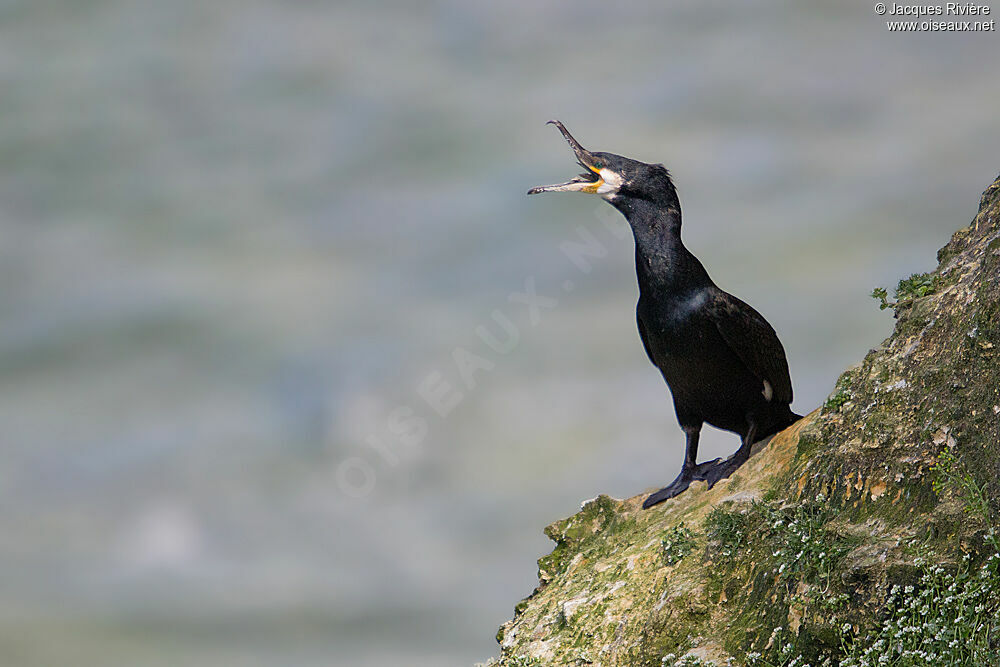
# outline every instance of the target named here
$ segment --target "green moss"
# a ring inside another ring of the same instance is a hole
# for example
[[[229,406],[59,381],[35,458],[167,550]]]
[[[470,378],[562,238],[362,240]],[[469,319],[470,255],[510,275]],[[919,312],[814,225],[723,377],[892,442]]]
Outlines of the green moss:
[[[553,523],[545,528],[545,534],[551,539],[556,542],[556,546],[551,553],[538,559],[539,577],[543,584],[563,573],[573,558],[594,543],[594,537],[604,531],[612,529],[618,517],[617,508],[618,502],[606,495],[602,495],[584,504],[581,512],[567,519]],[[604,542],[597,541],[598,549]]]
[[[714,661],[707,661],[695,655],[685,655],[679,658],[673,653],[669,653],[662,658],[658,664],[658,667],[719,667]]]
[[[834,392],[829,396],[823,407],[824,412],[834,412],[838,410],[846,403],[851,400],[854,392],[854,385],[856,382],[855,374],[851,371],[847,371],[840,376],[836,383]]]
[[[964,512],[985,526],[985,550],[977,555],[969,551],[952,561],[949,553],[962,543],[954,539],[962,522],[949,522],[947,517],[937,516],[931,526],[919,539],[909,541],[906,547],[917,554],[910,562],[889,565],[886,569],[887,595],[882,604],[886,617],[856,633],[856,623],[806,622],[797,634],[790,635],[777,625],[765,647],[747,655],[747,664],[760,667],[836,661],[842,667],[912,666],[929,664],[974,667],[996,663],[995,639],[1000,630],[1000,541],[997,537],[995,515],[983,489],[950,450],[944,449],[935,463],[933,491],[939,496],[952,495],[961,499]],[[844,607],[841,603],[830,606],[835,610]]]
[[[522,600],[515,606],[514,611],[514,616],[515,618],[521,615],[527,607],[529,603],[529,599],[527,598]]]
[[[941,277],[935,273],[925,273],[923,274],[913,274],[908,278],[900,280],[896,288],[895,293],[897,301],[911,300],[927,296],[935,292],[941,283]]]
[[[669,610],[668,612],[647,622],[644,627],[638,648],[629,664],[633,664],[637,667],[662,667],[664,656],[682,654],[691,648],[691,640],[693,632],[697,632],[701,625],[708,620],[708,613],[692,613],[681,610]]]
[[[512,655],[504,660],[502,664],[506,667],[543,667],[544,663],[537,659],[519,655]],[[500,664],[492,660],[483,667],[492,667],[497,666]]]
[[[824,621],[817,614],[823,609],[830,613],[844,598],[838,591],[843,581],[834,575],[841,560],[857,543],[857,539],[840,533],[833,526],[834,513],[831,505],[820,495],[815,501],[783,506],[769,503],[750,503],[742,507],[716,507],[705,519],[705,530],[715,567],[712,576],[716,581],[713,590],[723,591],[734,607],[736,618],[728,647],[731,651],[756,651],[774,657],[774,628],[781,628],[794,605],[801,615],[807,611],[814,616],[813,621],[796,635],[794,640],[798,655],[829,654],[835,650],[839,637],[831,629],[837,623]],[[753,583],[748,589],[746,580]]]
[[[730,558],[736,555],[748,540],[748,531],[751,523],[747,513],[731,510],[732,503],[726,505],[713,508],[707,516],[704,522],[704,527],[709,541],[711,557],[720,556],[724,558]]]
[[[832,394],[830,396],[824,404],[823,409],[827,412],[834,412],[838,410],[851,399],[851,394],[849,389],[838,389]]]
[[[884,310],[891,307],[895,309],[910,304],[916,300],[932,294],[942,287],[945,281],[940,275],[935,272],[920,274],[914,274],[899,281],[895,290],[895,301],[889,301],[887,290],[881,287],[875,287],[869,295],[879,302],[880,309]]]
[[[870,294],[870,296],[879,302],[880,310],[884,310],[894,305],[888,301],[888,294],[886,289],[881,287],[875,287]]]
[[[1000,523],[997,519],[995,509],[986,496],[985,489],[962,464],[951,450],[945,449],[938,456],[932,471],[934,473],[933,488],[937,495],[953,494],[958,497],[966,514],[974,520],[979,521],[985,530],[986,538],[991,545],[994,551],[1000,552],[1000,536],[997,536],[995,527]]]
[[[686,528],[683,522],[668,531],[661,539],[662,552],[664,560],[667,565],[674,565],[693,551],[695,547],[695,543],[691,531]]]

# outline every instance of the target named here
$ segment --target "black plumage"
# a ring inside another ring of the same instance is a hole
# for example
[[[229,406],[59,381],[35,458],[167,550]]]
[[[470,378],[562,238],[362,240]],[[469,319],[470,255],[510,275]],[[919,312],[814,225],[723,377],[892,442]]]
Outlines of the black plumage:
[[[677,193],[668,171],[661,164],[648,164],[613,154],[586,151],[558,121],[550,121],[560,129],[585,171],[579,176],[563,184],[532,188],[528,194],[555,191],[591,192],[604,198],[625,216],[633,232],[636,250],[636,268],[640,294],[637,306],[637,320],[640,337],[651,362],[658,367],[671,391],[679,424],[686,434],[686,453],[681,472],[671,484],[646,498],[644,508],[680,494],[695,480],[707,480],[709,488],[735,471],[749,458],[752,444],[785,428],[801,417],[790,410],[793,394],[785,352],[772,326],[754,308],[715,285],[702,264],[681,242],[681,211]],[[699,434],[704,423],[741,435],[741,447],[728,459],[696,463]]]

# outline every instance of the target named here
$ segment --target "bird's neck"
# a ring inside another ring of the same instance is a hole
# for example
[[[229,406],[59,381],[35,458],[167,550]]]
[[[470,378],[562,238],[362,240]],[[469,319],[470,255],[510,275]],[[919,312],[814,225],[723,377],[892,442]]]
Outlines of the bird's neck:
[[[684,245],[681,239],[681,214],[679,202],[674,197],[671,202],[657,203],[635,199],[627,199],[613,203],[627,219],[633,232],[636,249],[636,270],[641,292],[670,290],[677,291],[708,286],[713,284],[702,264]]]

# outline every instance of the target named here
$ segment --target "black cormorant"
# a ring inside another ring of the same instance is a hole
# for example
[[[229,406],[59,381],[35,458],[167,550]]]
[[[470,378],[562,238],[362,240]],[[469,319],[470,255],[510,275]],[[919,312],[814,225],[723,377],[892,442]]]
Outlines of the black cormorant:
[[[585,192],[599,195],[622,213],[632,229],[636,250],[636,268],[640,294],[637,306],[638,330],[646,352],[670,388],[678,421],[686,436],[686,455],[680,474],[671,484],[649,496],[642,505],[646,508],[684,492],[693,480],[706,480],[709,488],[738,469],[749,457],[753,443],[781,431],[802,417],[789,409],[793,394],[785,353],[772,326],[754,308],[715,285],[702,264],[680,241],[681,212],[676,190],[668,171],[660,164],[648,164],[606,152],[590,152],[583,148],[559,121],[549,121],[557,126],[572,148],[585,172],[566,183],[531,188],[527,194],[546,192]],[[741,435],[742,445],[729,459],[696,463],[699,434],[704,423]]]

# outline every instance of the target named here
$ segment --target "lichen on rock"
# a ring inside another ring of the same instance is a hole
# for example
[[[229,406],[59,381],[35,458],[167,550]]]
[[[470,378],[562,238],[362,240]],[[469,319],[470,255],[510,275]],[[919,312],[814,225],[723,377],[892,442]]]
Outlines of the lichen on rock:
[[[642,496],[620,501],[603,495],[584,504],[579,513],[545,528],[557,547],[538,560],[538,588],[516,606],[515,616],[498,631],[501,654],[489,664],[505,667],[540,665],[660,666],[669,664],[734,665],[866,665],[871,656],[892,656],[888,664],[909,665],[947,654],[949,664],[992,664],[987,655],[1000,656],[997,615],[1000,604],[1000,561],[994,529],[1000,501],[1000,193],[1000,177],[983,193],[978,215],[939,252],[936,270],[901,281],[891,306],[897,320],[894,333],[858,365],[843,374],[826,404],[757,448],[745,467],[710,491],[697,482],[684,494],[650,510],[641,510]],[[959,598],[970,610],[951,613]],[[931,591],[945,590],[932,604]]]

